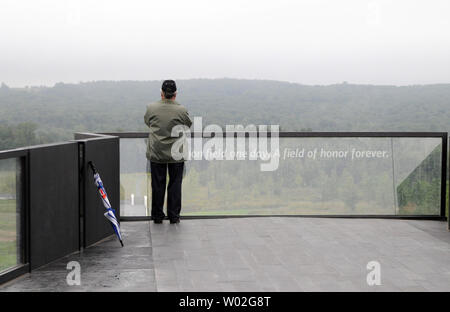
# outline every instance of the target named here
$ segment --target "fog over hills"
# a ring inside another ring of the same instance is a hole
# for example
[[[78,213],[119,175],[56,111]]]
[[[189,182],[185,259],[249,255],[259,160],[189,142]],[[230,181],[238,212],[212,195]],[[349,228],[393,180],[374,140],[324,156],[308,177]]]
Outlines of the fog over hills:
[[[345,83],[329,85],[302,85],[293,83],[263,80],[215,79],[177,80],[179,92],[177,100],[188,108],[191,116],[203,116],[203,126],[210,123],[222,125],[231,124],[278,124],[283,131],[450,131],[450,84],[399,86],[360,85]],[[70,139],[74,131],[146,131],[143,121],[146,105],[151,102],[159,99],[161,81],[96,81],[76,84],[59,83],[52,87],[9,88],[5,83],[0,89],[0,137],[13,133],[19,134],[35,131],[38,142],[47,142]],[[17,146],[23,143],[9,143]]]

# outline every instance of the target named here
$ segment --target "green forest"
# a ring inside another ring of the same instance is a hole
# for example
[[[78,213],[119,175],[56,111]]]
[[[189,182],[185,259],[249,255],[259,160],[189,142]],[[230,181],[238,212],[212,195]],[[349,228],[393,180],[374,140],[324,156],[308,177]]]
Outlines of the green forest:
[[[202,116],[204,125],[211,123],[222,125],[229,124],[278,124],[283,131],[450,131],[450,84],[399,86],[356,85],[347,83],[311,86],[285,82],[260,80],[216,79],[177,80],[179,92],[177,100],[187,107],[192,116]],[[73,84],[59,83],[52,87],[37,87],[11,88],[3,83],[0,88],[0,149],[7,149],[26,145],[59,141],[73,138],[73,133],[77,131],[146,131],[143,121],[146,104],[159,99],[161,81],[99,81]]]
[[[203,126],[212,123],[221,125],[232,124],[278,124],[283,131],[450,131],[450,84],[399,86],[358,85],[346,83],[316,86],[263,80],[213,79],[177,80],[179,93],[177,99],[188,108],[191,116],[203,116]],[[315,213],[322,209],[324,213],[390,213],[397,209],[397,213],[437,213],[439,194],[429,193],[429,189],[438,190],[439,160],[436,156],[426,162],[434,166],[429,177],[423,180],[417,170],[412,172],[428,155],[410,153],[418,146],[417,141],[408,145],[405,156],[397,153],[400,165],[411,164],[405,172],[411,175],[406,182],[406,175],[396,180],[399,207],[395,208],[392,196],[390,161],[381,162],[374,167],[368,162],[361,167],[348,164],[343,167],[344,162],[299,164],[286,161],[277,172],[256,188],[248,181],[250,166],[244,165],[244,171],[231,168],[222,168],[224,164],[193,164],[186,181],[186,211],[206,214],[213,201],[217,213],[237,213],[241,210],[263,213],[264,207],[282,213],[298,213],[300,205],[303,213]],[[9,149],[17,147],[72,139],[75,131],[147,131],[143,118],[147,104],[159,98],[161,81],[97,81],[74,84],[59,83],[52,87],[9,88],[5,83],[0,86],[0,149]],[[122,198],[131,193],[148,193],[135,188],[146,188],[146,182],[138,183],[136,177],[145,173],[145,146],[132,140],[128,146],[122,149]],[[428,193],[426,202],[418,202],[423,193]],[[289,199],[284,207],[278,207],[282,198]],[[139,164],[139,168],[126,168],[127,164]],[[321,204],[317,207],[310,205],[313,201]],[[367,198],[374,198],[368,206]]]

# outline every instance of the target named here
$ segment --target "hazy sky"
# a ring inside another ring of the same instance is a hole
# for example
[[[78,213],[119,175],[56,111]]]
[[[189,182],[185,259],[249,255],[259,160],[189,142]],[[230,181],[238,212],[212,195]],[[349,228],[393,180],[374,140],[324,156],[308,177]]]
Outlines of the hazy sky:
[[[0,0],[0,80],[11,86],[36,85],[52,85],[56,82],[72,82],[98,80],[156,80],[168,78],[250,78],[280,80],[309,84],[327,84],[340,82],[403,85],[407,84],[450,83],[450,0],[312,0],[302,1],[188,0],[141,1],[133,0]]]

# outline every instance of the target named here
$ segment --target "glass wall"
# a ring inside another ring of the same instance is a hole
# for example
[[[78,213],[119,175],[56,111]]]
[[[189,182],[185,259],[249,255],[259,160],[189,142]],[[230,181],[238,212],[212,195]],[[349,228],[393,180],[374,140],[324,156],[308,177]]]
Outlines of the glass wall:
[[[434,215],[440,215],[441,138],[392,138],[388,137],[344,138],[324,138],[303,137],[299,138],[280,138],[279,147],[279,164],[275,171],[261,171],[261,160],[191,160],[186,163],[186,174],[183,184],[183,204],[182,215]],[[121,139],[121,216],[149,215],[149,207],[151,202],[150,181],[146,171],[146,139]]]
[[[441,138],[393,138],[394,160],[394,179],[396,188],[397,212],[402,215],[440,215],[441,192],[442,152]]]
[[[148,189],[147,184],[150,185],[150,181],[147,181],[146,164],[146,139],[120,139],[120,188],[121,216],[145,216],[149,215],[147,208],[147,203],[150,199],[147,200],[147,195],[151,197],[151,193]]]
[[[21,233],[22,181],[22,167],[20,158],[14,158],[10,159],[0,160],[0,272],[4,271],[22,263],[23,259],[23,249],[21,245]]]

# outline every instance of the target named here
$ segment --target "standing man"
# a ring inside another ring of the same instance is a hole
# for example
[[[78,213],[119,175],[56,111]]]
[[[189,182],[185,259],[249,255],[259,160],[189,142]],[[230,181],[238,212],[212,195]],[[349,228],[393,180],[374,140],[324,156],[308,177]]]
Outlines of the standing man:
[[[165,80],[162,85],[161,92],[161,100],[148,105],[146,113],[144,118],[145,122],[150,129],[146,156],[148,160],[147,170],[151,171],[151,184],[152,190],[151,215],[154,223],[162,223],[165,216],[163,209],[165,195],[167,171],[169,175],[167,203],[167,214],[171,224],[180,223],[181,199],[182,183],[184,164],[184,159],[178,160],[174,159],[171,152],[172,146],[180,137],[171,137],[171,132],[173,127],[179,125],[190,127],[192,123],[186,108],[175,101],[177,94],[177,89],[175,81],[171,80]]]

